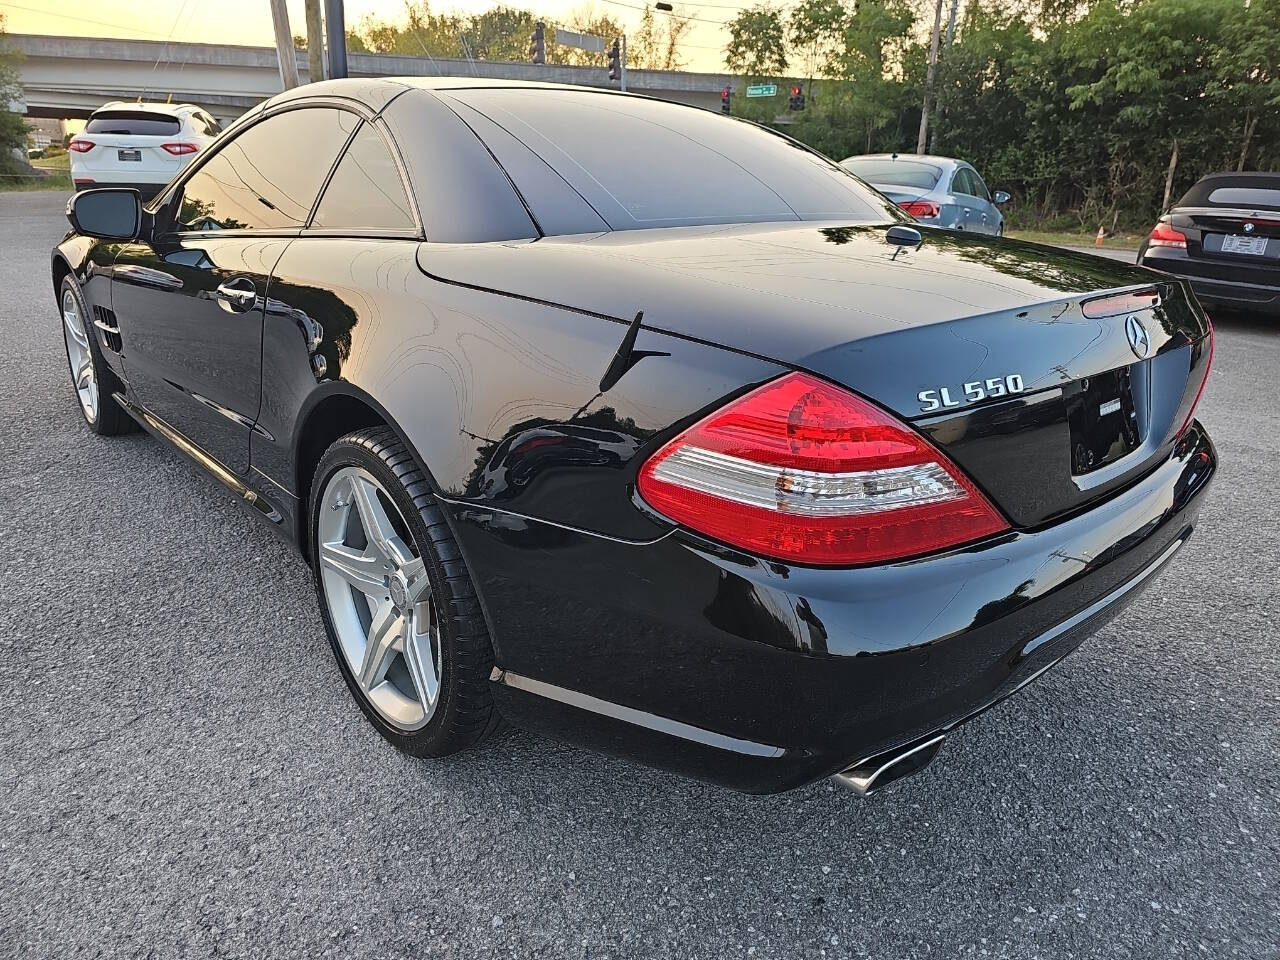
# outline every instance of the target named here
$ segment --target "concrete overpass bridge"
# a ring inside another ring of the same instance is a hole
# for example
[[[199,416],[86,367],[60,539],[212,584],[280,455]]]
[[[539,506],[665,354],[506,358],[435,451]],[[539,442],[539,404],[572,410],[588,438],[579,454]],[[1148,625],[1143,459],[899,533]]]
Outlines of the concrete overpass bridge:
[[[282,89],[275,48],[95,38],[10,34],[7,40],[25,55],[20,70],[28,116],[84,119],[105,101],[146,99],[197,103],[221,120],[229,120]],[[443,75],[554,82],[613,88],[604,68],[561,66],[387,55],[349,54],[349,75],[363,77]],[[719,109],[720,92],[729,79],[726,75],[646,70],[628,70],[629,91],[710,109]],[[306,54],[296,53],[300,79],[309,81]]]

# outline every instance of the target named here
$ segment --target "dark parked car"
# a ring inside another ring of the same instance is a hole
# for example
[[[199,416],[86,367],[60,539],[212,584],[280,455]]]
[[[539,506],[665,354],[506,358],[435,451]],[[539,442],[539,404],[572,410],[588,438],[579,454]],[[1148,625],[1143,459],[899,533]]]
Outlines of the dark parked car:
[[[1137,263],[1188,279],[1200,301],[1209,308],[1219,307],[1280,315],[1280,173],[1245,172],[1212,174],[1201,179],[1160,219],[1139,250]]]
[[[601,91],[466,80],[331,81],[282,94],[240,120],[147,207],[128,189],[84,191],[69,202],[72,230],[51,259],[76,397],[92,432],[117,434],[137,423],[191,457],[312,562],[324,627],[354,699],[385,738],[411,754],[440,756],[474,744],[505,717],[518,724],[750,792],[780,791],[829,775],[865,793],[925,764],[950,730],[1048,670],[1142,588],[1189,537],[1217,458],[1193,413],[1210,369],[1212,328],[1183,282],[1090,256],[918,226],[834,163],[760,127],[689,107]]]

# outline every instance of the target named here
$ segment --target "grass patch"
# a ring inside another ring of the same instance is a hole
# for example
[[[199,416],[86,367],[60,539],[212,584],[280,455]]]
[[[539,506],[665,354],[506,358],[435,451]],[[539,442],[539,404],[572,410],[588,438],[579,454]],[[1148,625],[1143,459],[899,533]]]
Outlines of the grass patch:
[[[54,190],[69,192],[73,189],[69,169],[69,155],[65,153],[57,156],[32,160],[31,165],[38,173],[34,175],[27,173],[15,176],[0,175],[0,191],[7,192],[49,191]]]
[[[1088,247],[1095,247],[1095,235],[1076,232],[1063,231],[1025,230],[1009,230],[1007,234],[1010,238],[1057,246]],[[1102,249],[1136,251],[1142,242],[1143,235],[1121,233],[1106,239],[1102,245]]]
[[[30,161],[32,166],[39,170],[69,172],[69,154],[65,153],[57,156],[37,159]]]
[[[45,177],[38,178],[29,176],[11,177],[0,175],[0,192],[14,192],[57,191],[67,193],[72,192],[72,185],[69,172],[57,172]]]

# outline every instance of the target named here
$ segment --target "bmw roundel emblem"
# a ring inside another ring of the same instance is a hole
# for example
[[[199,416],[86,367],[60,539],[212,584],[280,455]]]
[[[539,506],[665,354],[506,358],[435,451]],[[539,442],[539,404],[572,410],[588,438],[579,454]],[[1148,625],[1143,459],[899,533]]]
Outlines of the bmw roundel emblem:
[[[1244,232],[1249,233],[1254,232],[1255,228],[1255,224],[1251,222],[1246,222],[1243,226]]]
[[[1131,314],[1126,317],[1125,324],[1126,334],[1132,350],[1139,359],[1145,359],[1149,353],[1150,347],[1149,335],[1136,315]]]

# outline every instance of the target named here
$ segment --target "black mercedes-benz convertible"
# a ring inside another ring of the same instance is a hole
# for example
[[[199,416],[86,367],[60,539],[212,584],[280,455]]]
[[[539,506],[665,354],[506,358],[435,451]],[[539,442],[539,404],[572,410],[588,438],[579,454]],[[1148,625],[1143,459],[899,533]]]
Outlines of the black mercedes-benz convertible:
[[[291,91],[249,111],[149,204],[124,188],[84,191],[68,204],[72,231],[52,254],[52,271],[75,394],[91,431],[113,435],[140,425],[190,457],[311,560],[325,630],[354,699],[380,734],[412,755],[442,756],[477,743],[505,718],[515,724],[753,793],[779,792],[829,775],[865,794],[927,764],[950,731],[1051,668],[1144,587],[1190,536],[1217,457],[1194,413],[1212,362],[1213,329],[1184,280],[1051,248],[922,227],[837,164],[761,127],[690,107],[596,90],[460,79],[335,80]]]

